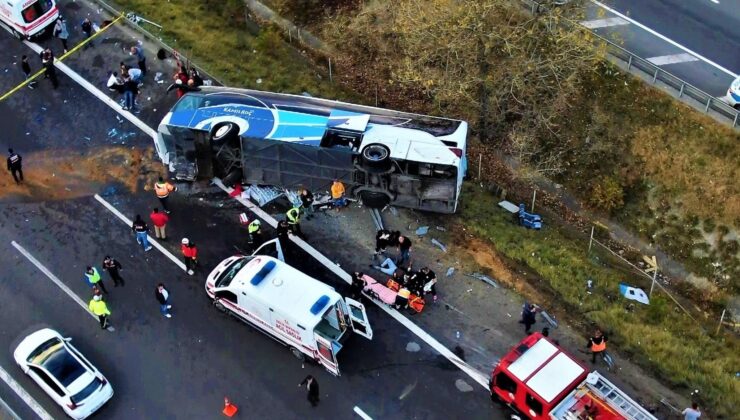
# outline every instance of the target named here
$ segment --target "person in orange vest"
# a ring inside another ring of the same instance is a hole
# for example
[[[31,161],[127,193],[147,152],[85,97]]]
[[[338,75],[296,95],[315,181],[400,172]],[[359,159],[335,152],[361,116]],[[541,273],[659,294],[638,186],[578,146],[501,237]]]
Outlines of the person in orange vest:
[[[345,188],[342,182],[335,178],[331,187],[331,194],[333,202],[335,209],[339,212],[341,207],[345,207],[347,203],[346,204],[345,192]]]
[[[606,351],[606,344],[608,340],[607,336],[597,327],[593,336],[589,338],[587,346],[591,350],[592,354],[592,363],[596,363],[596,356],[603,354],[604,351]]]
[[[190,242],[188,238],[183,238],[181,242],[181,249],[185,262],[187,272],[190,276],[194,274],[194,270],[197,260],[197,249],[194,243]]]
[[[163,177],[159,177],[157,182],[154,185],[154,190],[156,195],[160,202],[165,213],[170,214],[171,212],[167,205],[168,198],[170,193],[177,190],[177,188],[169,182],[164,180]]]

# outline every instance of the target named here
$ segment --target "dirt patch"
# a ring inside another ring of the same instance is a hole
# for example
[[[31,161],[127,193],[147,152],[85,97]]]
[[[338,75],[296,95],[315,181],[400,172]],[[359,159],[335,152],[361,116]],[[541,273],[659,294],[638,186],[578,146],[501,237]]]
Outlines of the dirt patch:
[[[135,192],[143,185],[146,190],[165,170],[161,164],[152,165],[153,152],[130,147],[104,147],[90,150],[82,153],[70,150],[43,151],[24,155],[24,182],[18,186],[9,175],[0,178],[0,200],[12,199],[25,201],[48,200],[62,200],[91,195],[100,191],[103,186],[113,183],[121,185],[130,192]]]

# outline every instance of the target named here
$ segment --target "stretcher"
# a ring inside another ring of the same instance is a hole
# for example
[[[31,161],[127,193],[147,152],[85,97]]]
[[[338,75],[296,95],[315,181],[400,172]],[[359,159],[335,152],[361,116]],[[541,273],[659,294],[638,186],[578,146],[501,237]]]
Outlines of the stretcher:
[[[363,290],[371,296],[376,298],[389,305],[394,305],[396,301],[397,293],[383,284],[374,279],[368,275],[364,275],[363,280],[365,284]]]

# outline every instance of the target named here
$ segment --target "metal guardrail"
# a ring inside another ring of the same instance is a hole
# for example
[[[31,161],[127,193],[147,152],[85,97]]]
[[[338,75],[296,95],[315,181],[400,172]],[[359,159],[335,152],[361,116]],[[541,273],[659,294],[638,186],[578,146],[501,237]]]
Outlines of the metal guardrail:
[[[737,127],[740,123],[740,112],[725,102],[702,90],[654,64],[588,29],[575,22],[569,22],[580,30],[587,30],[600,42],[607,46],[607,53],[612,57],[618,59],[626,64],[629,72],[635,69],[652,78],[653,85],[659,81],[672,88],[676,91],[679,98],[688,97],[697,102],[697,108],[702,108],[706,114],[712,111],[717,115],[722,117],[733,127]],[[534,15],[546,10],[548,6],[532,0],[517,0]]]

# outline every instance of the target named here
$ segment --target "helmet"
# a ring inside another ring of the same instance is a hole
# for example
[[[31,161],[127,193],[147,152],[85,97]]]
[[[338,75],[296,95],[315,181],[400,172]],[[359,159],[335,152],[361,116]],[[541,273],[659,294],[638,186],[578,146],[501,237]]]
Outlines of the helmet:
[[[94,295],[93,298],[95,301],[99,301],[101,300],[101,296],[99,295]]]
[[[189,243],[189,239],[187,238],[183,238],[181,242],[184,245],[188,245]]]
[[[258,225],[262,225],[261,224],[260,220],[256,219],[258,220],[255,220],[251,223],[255,223],[253,224],[260,226]]]

